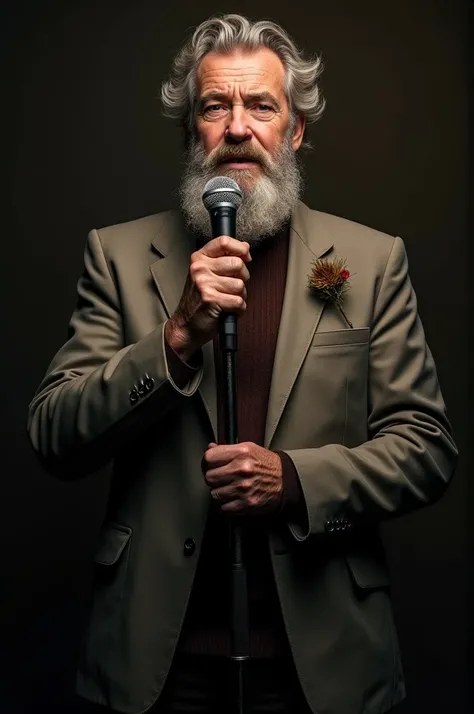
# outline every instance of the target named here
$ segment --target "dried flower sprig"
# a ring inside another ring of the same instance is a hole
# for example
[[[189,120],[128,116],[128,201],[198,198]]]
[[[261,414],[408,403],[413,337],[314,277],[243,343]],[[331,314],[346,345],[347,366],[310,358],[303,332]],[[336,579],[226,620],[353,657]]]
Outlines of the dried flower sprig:
[[[320,259],[314,261],[311,273],[308,277],[308,286],[314,294],[326,302],[334,304],[339,311],[350,328],[354,328],[352,324],[342,308],[342,304],[345,294],[349,287],[348,280],[350,276],[349,270],[347,270],[345,260],[340,258],[336,258],[332,260]]]

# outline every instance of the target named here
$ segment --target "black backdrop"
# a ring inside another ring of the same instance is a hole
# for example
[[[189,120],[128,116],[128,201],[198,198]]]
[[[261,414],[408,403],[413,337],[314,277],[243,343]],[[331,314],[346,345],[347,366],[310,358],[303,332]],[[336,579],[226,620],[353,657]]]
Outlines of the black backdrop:
[[[174,54],[190,27],[217,11],[237,12],[280,21],[308,52],[322,51],[326,66],[321,82],[328,105],[324,116],[311,133],[314,149],[307,157],[307,203],[404,238],[422,316],[461,453],[457,475],[445,497],[436,505],[384,527],[392,574],[394,602],[408,685],[408,697],[399,714],[468,713],[468,648],[469,626],[467,521],[469,453],[467,373],[469,245],[468,236],[468,109],[467,4],[457,0],[400,0],[396,2],[325,0],[308,4],[207,0],[161,5],[155,0],[62,3],[19,0],[2,14],[2,152],[8,178],[2,240],[2,428],[1,432],[2,496],[0,502],[2,533],[0,669],[0,713],[72,712],[74,665],[81,611],[89,586],[91,547],[102,516],[108,485],[107,471],[71,484],[58,483],[42,472],[29,447],[25,430],[27,406],[55,350],[65,341],[67,323],[73,307],[87,231],[168,208],[174,201],[180,171],[181,131],[160,116],[159,86]]]

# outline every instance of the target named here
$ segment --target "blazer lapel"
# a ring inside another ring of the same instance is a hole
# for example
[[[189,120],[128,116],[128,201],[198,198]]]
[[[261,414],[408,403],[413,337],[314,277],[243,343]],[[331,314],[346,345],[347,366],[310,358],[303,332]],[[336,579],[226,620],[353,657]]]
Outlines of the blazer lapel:
[[[152,244],[161,257],[150,265],[150,270],[168,316],[172,315],[178,304],[184,287],[188,272],[191,253],[195,250],[195,238],[186,230],[179,211],[170,211],[162,229],[153,239]],[[203,359],[204,363],[203,376],[198,390],[204,403],[205,408],[209,417],[215,440],[217,440],[217,412],[213,342],[204,345],[203,352]]]
[[[264,447],[269,448],[284,409],[320,319],[325,304],[311,294],[307,286],[308,278],[313,261],[329,251],[333,244],[330,236],[315,218],[315,213],[310,211],[304,204],[300,203],[291,221],[287,277],[281,318],[275,356],[266,422]]]

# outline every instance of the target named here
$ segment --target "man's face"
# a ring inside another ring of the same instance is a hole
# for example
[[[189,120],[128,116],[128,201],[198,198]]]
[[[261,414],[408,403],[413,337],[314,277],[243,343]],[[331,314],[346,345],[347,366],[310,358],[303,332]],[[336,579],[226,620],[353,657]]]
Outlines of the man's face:
[[[252,246],[258,245],[262,240],[274,235],[287,224],[302,192],[303,180],[296,153],[303,139],[304,118],[291,118],[284,90],[284,68],[276,54],[265,48],[253,52],[235,51],[227,55],[209,53],[203,59],[197,71],[198,103],[194,129],[187,147],[180,190],[181,208],[189,228],[197,234],[211,238],[211,226],[208,213],[202,201],[202,194],[208,181],[218,175],[225,175],[236,181],[242,190],[243,200],[236,217],[237,237],[250,242]]]
[[[207,157],[217,159],[216,173],[229,175],[247,188],[251,188],[262,174],[266,161],[266,157],[273,158],[287,137],[294,152],[301,146],[305,121],[300,116],[296,120],[289,137],[290,118],[288,104],[284,90],[284,68],[278,56],[266,47],[253,52],[236,50],[229,54],[208,53],[200,63],[197,73],[197,112],[195,120],[196,137]]]

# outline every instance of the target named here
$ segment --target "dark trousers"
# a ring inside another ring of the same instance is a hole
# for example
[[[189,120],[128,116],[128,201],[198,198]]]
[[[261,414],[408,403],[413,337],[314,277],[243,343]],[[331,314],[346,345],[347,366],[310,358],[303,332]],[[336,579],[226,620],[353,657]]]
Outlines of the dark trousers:
[[[162,692],[157,702],[148,710],[150,714],[231,714],[232,710],[229,704],[229,692],[233,690],[228,659],[222,657],[182,655],[175,658]],[[248,676],[248,714],[312,714],[303,695],[292,661],[285,658],[279,659],[251,659],[249,663]],[[116,714],[112,710],[106,707],[91,704],[82,699],[81,714]]]

